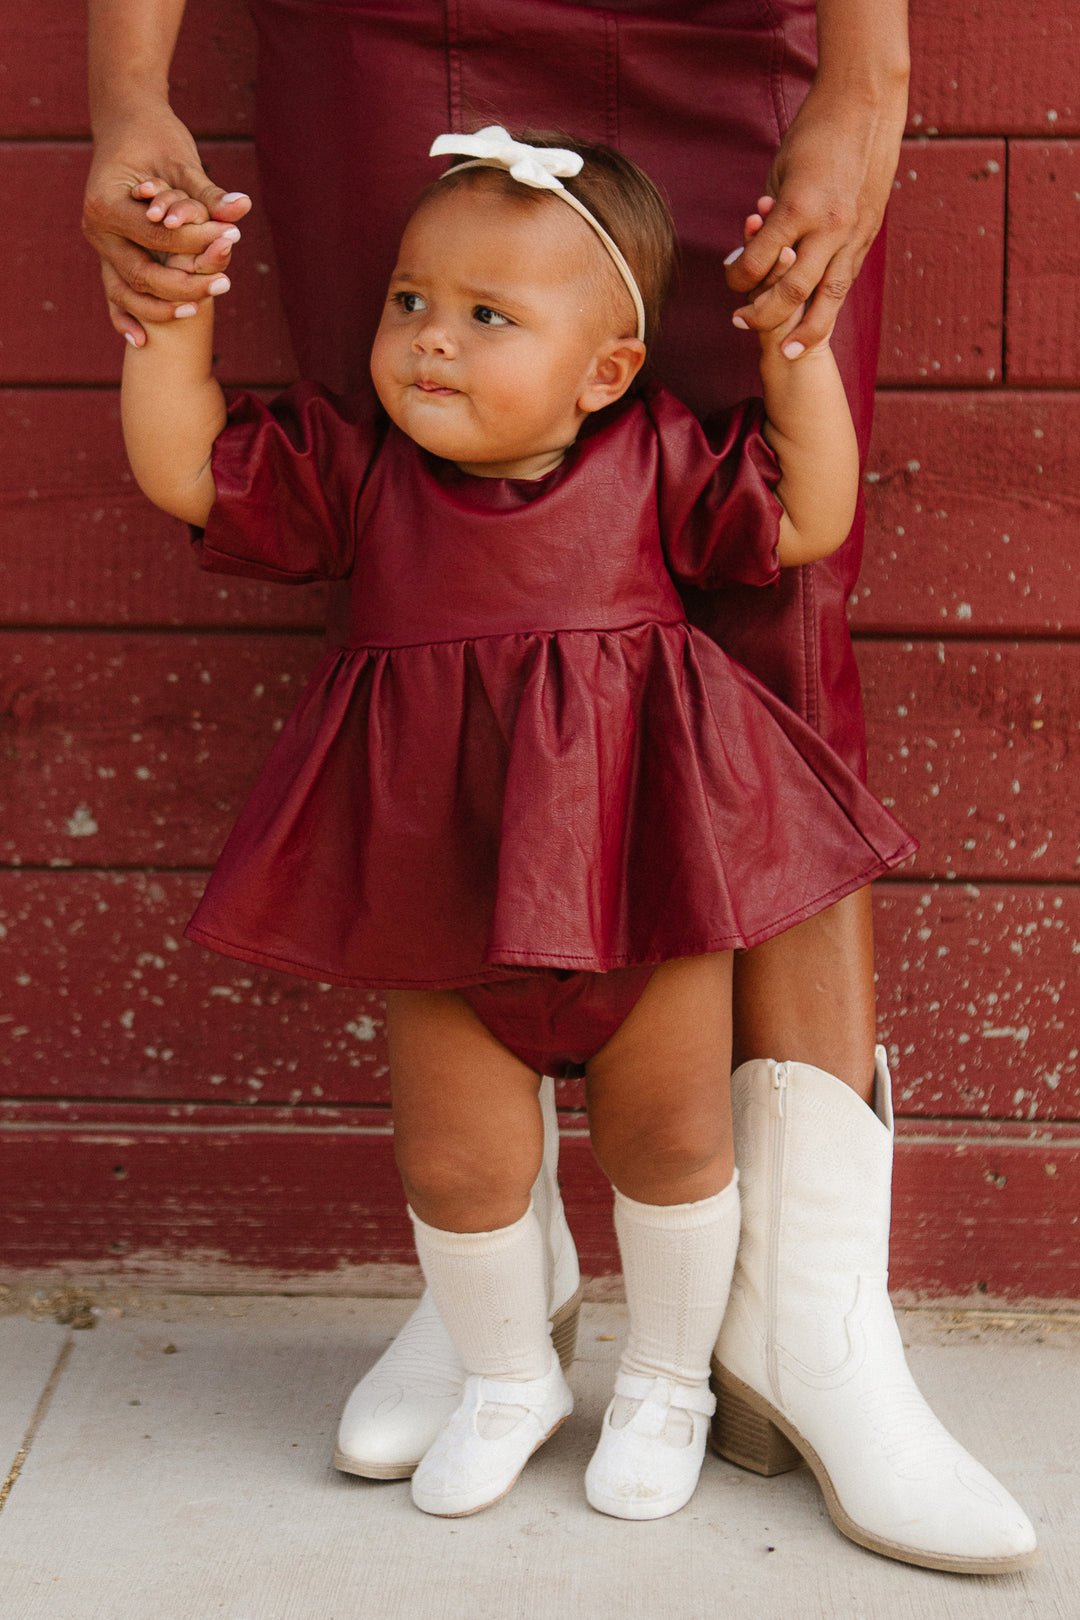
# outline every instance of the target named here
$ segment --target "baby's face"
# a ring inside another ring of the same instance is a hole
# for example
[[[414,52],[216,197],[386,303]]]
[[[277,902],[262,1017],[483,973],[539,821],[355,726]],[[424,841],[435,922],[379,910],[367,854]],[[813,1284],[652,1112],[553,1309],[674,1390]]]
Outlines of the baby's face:
[[[611,300],[608,257],[589,226],[556,198],[525,207],[481,184],[450,189],[427,200],[407,226],[372,353],[371,372],[378,395],[393,423],[424,448],[476,475],[535,478],[557,464],[587,415],[623,393],[641,360],[636,356],[621,387],[613,379],[609,352],[618,349],[619,299]]]

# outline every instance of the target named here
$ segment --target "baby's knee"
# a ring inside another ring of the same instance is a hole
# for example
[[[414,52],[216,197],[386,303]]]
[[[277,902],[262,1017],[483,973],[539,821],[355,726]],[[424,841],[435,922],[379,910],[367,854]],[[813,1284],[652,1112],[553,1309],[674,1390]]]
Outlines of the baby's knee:
[[[627,1196],[648,1203],[689,1202],[710,1194],[729,1181],[733,1164],[730,1135],[719,1121],[714,1127],[703,1127],[699,1120],[663,1120],[637,1131],[615,1129],[602,1133],[600,1141],[594,1134],[593,1147],[598,1161],[613,1185]]]
[[[409,1205],[426,1224],[449,1231],[473,1231],[496,1230],[521,1218],[528,1206],[532,1180],[526,1169],[510,1162],[492,1163],[442,1142],[396,1144],[397,1163]]]

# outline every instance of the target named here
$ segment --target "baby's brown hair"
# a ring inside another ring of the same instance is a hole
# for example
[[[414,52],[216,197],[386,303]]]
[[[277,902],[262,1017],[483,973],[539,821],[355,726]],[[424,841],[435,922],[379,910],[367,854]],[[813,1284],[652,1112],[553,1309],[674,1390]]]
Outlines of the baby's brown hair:
[[[645,344],[651,347],[658,331],[660,312],[674,272],[677,252],[675,232],[668,209],[657,187],[637,165],[612,147],[585,142],[560,132],[525,130],[512,138],[535,147],[567,149],[583,157],[583,168],[577,176],[563,178],[562,185],[587,208],[619,246],[637,283],[645,309]],[[492,167],[465,167],[466,159],[453,165],[425,191],[421,200],[481,176],[508,197],[533,206],[551,196],[549,192],[517,182],[507,171]],[[454,173],[461,168],[460,180]]]

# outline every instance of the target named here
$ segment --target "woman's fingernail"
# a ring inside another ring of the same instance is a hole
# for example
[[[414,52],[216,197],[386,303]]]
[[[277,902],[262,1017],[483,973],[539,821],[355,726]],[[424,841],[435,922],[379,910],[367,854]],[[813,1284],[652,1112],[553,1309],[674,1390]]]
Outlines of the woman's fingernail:
[[[184,304],[186,305],[177,306],[174,311],[174,318],[179,319],[190,318],[196,316],[198,312],[196,304]]]
[[[241,240],[241,232],[236,226],[231,226],[222,232],[219,239],[234,243]]]
[[[123,335],[126,342],[133,347],[137,347],[136,341],[133,335],[129,332],[125,332]]]
[[[731,252],[723,261],[724,266],[729,266],[738,260],[744,251],[744,247],[740,246]]]
[[[739,315],[732,316],[732,324],[738,329],[746,331],[750,330],[748,323]]]
[[[217,277],[209,283],[207,290],[210,296],[215,297],[230,290],[231,283],[228,277],[223,275]]]
[[[796,359],[805,352],[805,345],[797,341],[791,341],[782,345],[782,351],[785,356],[792,360]]]
[[[789,246],[785,246],[781,250],[778,256],[778,261],[786,267],[789,267],[796,262],[797,255],[794,249]]]
[[[228,204],[241,200],[249,200],[247,194],[235,192],[226,194],[222,199],[222,202]]]

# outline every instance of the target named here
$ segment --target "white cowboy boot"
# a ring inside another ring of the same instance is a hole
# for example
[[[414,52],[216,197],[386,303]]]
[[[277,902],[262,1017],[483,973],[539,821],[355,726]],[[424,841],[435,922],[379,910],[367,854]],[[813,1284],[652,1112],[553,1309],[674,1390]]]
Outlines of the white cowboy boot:
[[[742,1199],[742,1233],[729,1307],[713,1356],[713,1382],[718,1401],[711,1442],[721,1456],[764,1475],[784,1472],[805,1460],[814,1472],[836,1528],[869,1549],[909,1563],[953,1572],[983,1574],[1024,1569],[1038,1560],[1034,1529],[1014,1499],[945,1430],[918,1392],[908,1369],[887,1289],[893,1119],[885,1052],[877,1048],[875,1109],[835,1077],[809,1065],[758,1060],[743,1064],[732,1079],[736,1155]]]
[[[338,1470],[377,1479],[408,1479],[460,1402],[466,1373],[427,1290],[416,1309],[389,1347],[352,1391],[341,1418],[334,1461]],[[553,1343],[564,1371],[573,1362],[581,1300],[581,1286],[575,1247],[566,1220],[557,1182],[558,1130],[553,1081],[545,1077],[539,1090],[544,1119],[544,1162],[532,1192],[533,1204],[547,1241]]]

